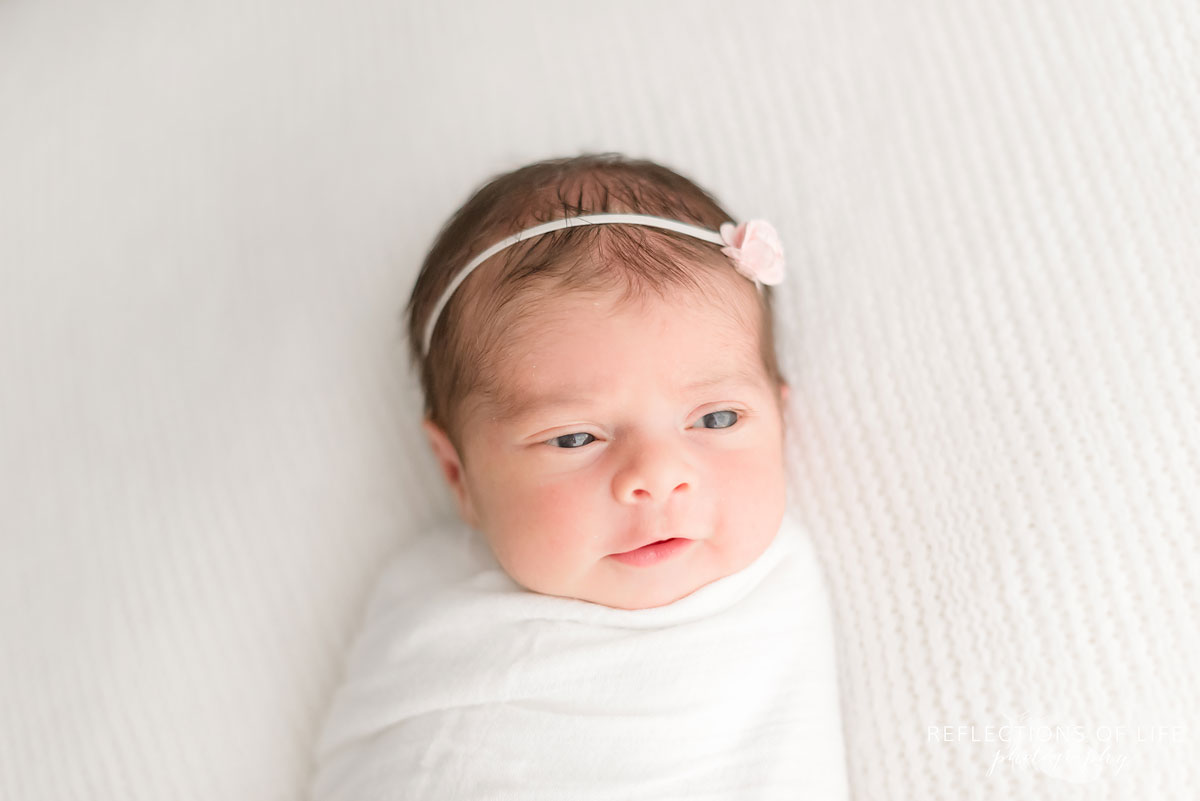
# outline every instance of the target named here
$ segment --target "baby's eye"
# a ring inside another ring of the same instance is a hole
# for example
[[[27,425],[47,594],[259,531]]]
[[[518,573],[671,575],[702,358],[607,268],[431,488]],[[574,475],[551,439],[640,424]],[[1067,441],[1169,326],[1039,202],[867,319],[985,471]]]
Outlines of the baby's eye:
[[[588,444],[596,439],[592,435],[584,432],[578,432],[560,436],[548,440],[546,444],[565,449],[576,449]],[[582,441],[586,437],[591,438],[590,440]]]
[[[704,415],[701,419],[701,422],[711,419],[718,421],[715,426],[702,426],[720,429],[732,427],[737,421],[739,417],[738,413],[732,410],[722,410]]]

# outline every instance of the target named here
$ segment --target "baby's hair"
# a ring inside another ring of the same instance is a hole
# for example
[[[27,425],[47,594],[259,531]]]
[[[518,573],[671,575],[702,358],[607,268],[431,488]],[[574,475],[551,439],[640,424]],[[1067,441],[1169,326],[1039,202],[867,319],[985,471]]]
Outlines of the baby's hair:
[[[441,293],[473,257],[501,239],[539,223],[581,214],[632,213],[665,217],[717,230],[722,222],[737,222],[707,192],[685,177],[652,161],[631,159],[613,152],[543,160],[494,177],[475,191],[442,227],[425,259],[404,313],[411,364],[420,375],[427,417],[445,432],[462,459],[461,425],[468,398],[487,399],[502,406],[506,401],[498,370],[513,345],[513,323],[547,306],[557,294],[545,288],[577,292],[623,289],[620,303],[635,302],[673,288],[699,291],[705,288],[693,271],[696,264],[732,271],[719,246],[666,230],[633,225],[575,226],[535,237],[496,254],[474,272],[452,296],[434,327],[427,355],[420,354],[424,329]],[[765,285],[759,296],[759,339],[763,367],[776,389],[782,382],[775,346],[772,289]]]

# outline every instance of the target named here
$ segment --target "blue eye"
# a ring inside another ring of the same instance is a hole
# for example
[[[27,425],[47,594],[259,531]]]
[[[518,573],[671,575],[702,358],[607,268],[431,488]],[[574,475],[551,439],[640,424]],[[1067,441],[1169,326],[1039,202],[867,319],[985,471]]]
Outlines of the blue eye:
[[[733,426],[738,421],[739,417],[737,412],[730,410],[722,410],[704,415],[701,419],[702,422],[711,418],[719,420],[724,422],[724,424],[719,423],[712,427],[718,429],[728,428]]]
[[[595,437],[585,432],[577,432],[570,434],[556,437],[549,440],[547,444],[565,449],[577,449],[595,440]],[[580,441],[580,438],[591,438],[587,441]],[[572,444],[560,444],[565,441]]]

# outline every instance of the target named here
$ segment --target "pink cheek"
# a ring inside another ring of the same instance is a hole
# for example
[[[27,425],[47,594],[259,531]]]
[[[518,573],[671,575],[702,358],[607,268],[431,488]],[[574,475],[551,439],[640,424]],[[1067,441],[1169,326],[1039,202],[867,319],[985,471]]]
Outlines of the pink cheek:
[[[573,521],[593,507],[598,489],[596,483],[598,479],[581,475],[568,481],[559,481],[544,487],[537,491],[537,498],[535,502],[545,517],[561,522]]]
[[[571,507],[573,495],[569,489],[559,485],[550,488],[546,488],[540,491],[536,501],[537,506],[546,517],[558,518],[567,513]]]
[[[774,486],[780,479],[776,478],[782,473],[777,466],[777,459],[766,453],[759,453],[754,455],[724,462],[721,469],[723,486],[743,494],[755,494],[770,486]]]

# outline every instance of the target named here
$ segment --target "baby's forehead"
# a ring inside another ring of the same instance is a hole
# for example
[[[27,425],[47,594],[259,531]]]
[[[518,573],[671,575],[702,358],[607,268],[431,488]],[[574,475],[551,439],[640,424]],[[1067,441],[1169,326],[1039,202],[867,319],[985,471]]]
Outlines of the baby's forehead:
[[[718,358],[722,351],[742,349],[747,352],[758,350],[760,328],[757,310],[735,297],[677,293],[670,297],[617,298],[611,294],[579,293],[540,299],[510,320],[493,361],[500,369],[526,370],[537,364],[547,365],[553,361],[589,359],[601,364],[612,361],[614,351],[634,356],[673,349],[677,357],[693,352]]]
[[[763,389],[770,382],[756,343],[738,340],[699,341],[684,355],[670,348],[659,355],[634,355],[632,349],[653,350],[654,343],[625,340],[622,352],[607,352],[601,361],[588,358],[589,353],[553,346],[529,351],[517,350],[491,370],[479,399],[480,411],[494,423],[508,422],[557,405],[581,405],[616,394],[658,391],[682,399],[703,391],[724,388],[731,392],[751,388]],[[638,364],[630,370],[623,369],[627,357]]]
[[[494,337],[479,356],[480,371],[468,405],[492,420],[512,417],[530,398],[576,385],[593,394],[603,390],[605,371],[617,371],[627,358],[653,365],[655,382],[661,378],[681,386],[711,378],[717,373],[739,372],[767,380],[761,356],[762,315],[755,286],[730,270],[729,274],[709,273],[690,286],[641,287],[621,281],[615,285],[575,287],[541,281],[528,292],[501,304],[492,320]]]
[[[663,317],[711,329],[714,335],[728,338],[740,333],[753,334],[758,330],[761,311],[753,284],[740,277],[731,280],[726,275],[709,275],[698,278],[696,286],[669,285],[652,287],[633,284],[616,287],[571,289],[560,286],[549,286],[527,294],[512,306],[516,313],[508,326],[507,337],[512,341],[536,341],[549,336],[561,336],[584,331],[594,325],[597,317],[617,317],[630,318]]]

